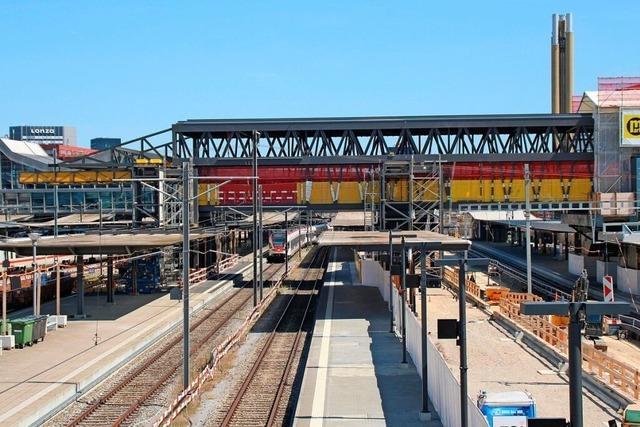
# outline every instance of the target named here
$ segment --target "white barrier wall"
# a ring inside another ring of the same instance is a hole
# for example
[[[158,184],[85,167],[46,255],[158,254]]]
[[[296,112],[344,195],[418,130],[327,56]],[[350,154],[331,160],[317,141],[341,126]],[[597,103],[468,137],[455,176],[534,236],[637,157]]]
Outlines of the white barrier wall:
[[[617,281],[617,288],[625,292],[630,293],[634,295],[640,295],[640,270],[631,269],[617,266],[617,273],[616,277]]]
[[[569,253],[568,262],[568,268],[569,272],[573,274],[578,275],[582,274],[584,267],[584,257],[581,255]]]
[[[603,275],[607,274],[613,277],[616,277],[617,267],[617,262],[614,261],[606,262],[597,259],[596,264],[596,275],[597,283],[602,285],[603,281]],[[617,286],[617,282],[615,282],[614,285]]]
[[[461,425],[460,414],[460,385],[444,359],[428,336],[427,343],[427,358],[429,395],[434,407],[440,418],[442,425],[446,427],[457,427]],[[407,351],[414,363],[421,378],[422,372],[421,360],[422,355],[421,342],[421,327],[419,319],[405,305],[406,334],[407,338]],[[467,397],[467,405],[469,426],[476,427],[488,427],[486,420],[472,400]],[[394,310],[396,325],[400,324],[398,300],[399,296],[397,290],[393,288]]]
[[[427,343],[428,381],[430,398],[443,426],[448,427],[460,427],[460,385],[444,359],[429,337]],[[360,264],[362,285],[377,287],[384,300],[388,302],[389,290],[389,272],[383,269],[379,262],[373,260],[361,259]],[[407,343],[407,351],[416,366],[418,373],[422,379],[421,352],[421,327],[419,319],[405,306],[405,312]],[[469,425],[473,427],[488,427],[486,420],[472,400],[467,397],[467,405],[469,417]],[[400,297],[398,291],[393,287],[392,294],[394,325],[397,334],[401,336],[401,312]]]

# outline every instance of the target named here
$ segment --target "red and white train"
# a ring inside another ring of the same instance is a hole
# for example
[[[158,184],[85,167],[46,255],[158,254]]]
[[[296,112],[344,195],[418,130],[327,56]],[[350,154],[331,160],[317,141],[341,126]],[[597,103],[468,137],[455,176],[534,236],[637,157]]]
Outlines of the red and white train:
[[[284,262],[285,257],[290,257],[296,253],[302,248],[317,241],[318,236],[324,231],[328,229],[328,223],[324,223],[314,225],[310,227],[299,227],[291,228],[287,230],[283,229],[275,229],[269,230],[269,240],[268,238],[269,248],[267,254],[267,258],[268,262]]]

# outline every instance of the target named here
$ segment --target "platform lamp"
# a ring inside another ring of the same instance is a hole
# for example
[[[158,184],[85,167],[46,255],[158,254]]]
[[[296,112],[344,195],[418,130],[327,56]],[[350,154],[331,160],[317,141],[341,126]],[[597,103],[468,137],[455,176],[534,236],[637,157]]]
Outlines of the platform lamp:
[[[33,292],[33,316],[38,315],[39,307],[39,289],[37,289],[38,280],[37,279],[37,264],[36,260],[37,254],[37,244],[41,236],[39,233],[33,232],[28,234],[28,236],[32,242],[32,254],[33,258],[32,262],[33,272],[33,280],[32,284]]]

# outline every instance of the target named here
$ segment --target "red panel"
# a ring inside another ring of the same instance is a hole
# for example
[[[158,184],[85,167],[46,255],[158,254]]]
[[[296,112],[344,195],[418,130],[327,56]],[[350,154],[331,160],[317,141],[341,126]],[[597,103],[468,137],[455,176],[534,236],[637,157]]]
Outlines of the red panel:
[[[300,182],[308,180],[315,181],[362,181],[368,174],[373,165],[339,165],[305,166],[293,165],[291,166],[263,166],[259,167],[258,172],[260,179],[260,183],[277,182]],[[214,176],[218,177],[231,176],[251,176],[251,166],[223,167],[217,167],[200,167],[198,172],[200,176]]]
[[[452,164],[446,164],[444,168],[445,176],[452,179],[458,179],[462,180],[471,179],[500,179],[505,178],[520,179],[524,179],[524,162],[515,162],[511,163],[505,162],[478,163],[464,162]],[[593,177],[593,162],[589,161],[581,161],[577,162],[565,161],[559,161],[555,162],[529,162],[532,179],[586,178]]]
[[[297,203],[297,187],[296,183],[265,183],[263,186],[263,200],[266,205],[289,205]],[[247,205],[252,203],[252,187],[250,184],[238,183],[229,183],[220,187],[218,194],[219,196],[219,201],[221,205]]]

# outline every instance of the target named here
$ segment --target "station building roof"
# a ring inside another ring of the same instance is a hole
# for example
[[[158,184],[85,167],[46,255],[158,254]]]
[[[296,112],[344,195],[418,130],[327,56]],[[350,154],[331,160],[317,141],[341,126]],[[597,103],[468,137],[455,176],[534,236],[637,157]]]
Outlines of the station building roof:
[[[0,138],[0,152],[6,156],[10,161],[27,166],[36,170],[49,170],[49,165],[54,163],[53,157],[49,156],[39,144],[25,141],[21,141],[4,138]]]
[[[182,233],[165,233],[142,232],[138,233],[100,234],[72,234],[55,237],[51,236],[45,236],[40,238],[37,243],[37,255],[116,255],[129,254],[139,251],[155,249],[180,244],[182,240]],[[14,238],[0,241],[0,250],[12,251],[22,256],[28,256],[32,254],[32,242],[30,238]],[[192,233],[190,237],[193,240],[204,238],[206,234]]]
[[[363,250],[387,250],[389,247],[389,233],[385,231],[326,231],[319,237],[319,246],[337,246],[346,247]],[[405,236],[405,244],[407,247],[418,248],[424,247],[428,250],[441,250],[457,251],[468,250],[471,245],[471,241],[429,231],[397,231],[392,234],[392,242],[393,246],[398,247],[401,243],[401,237]]]

